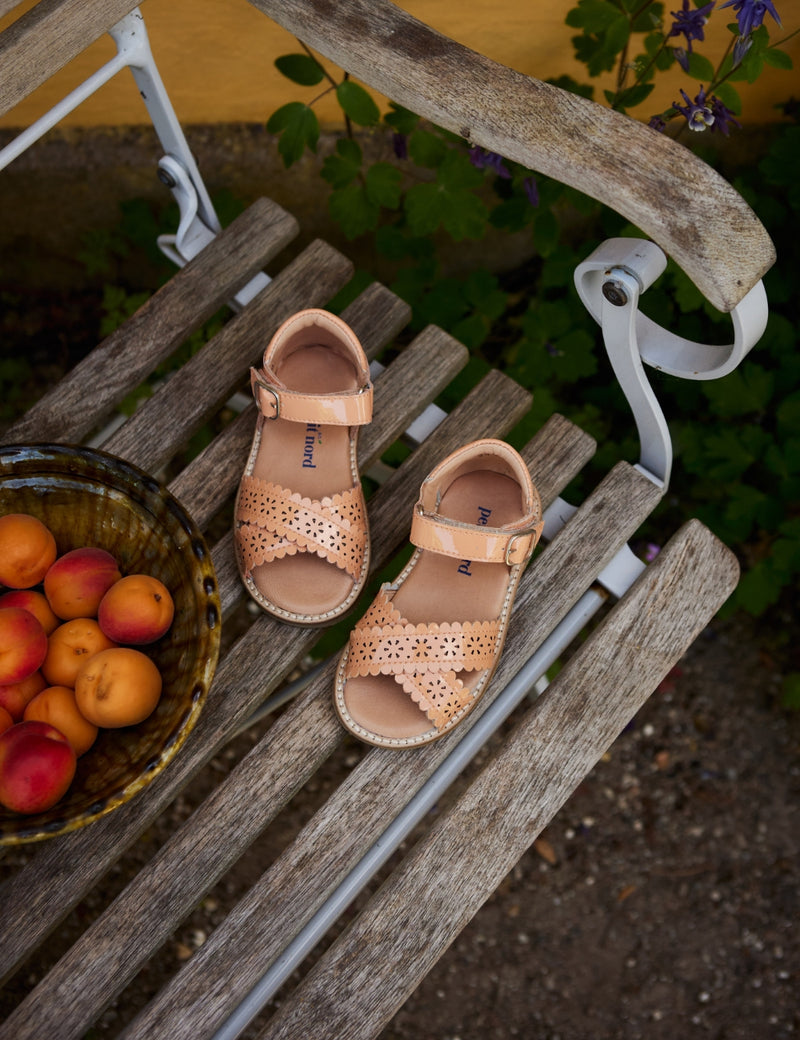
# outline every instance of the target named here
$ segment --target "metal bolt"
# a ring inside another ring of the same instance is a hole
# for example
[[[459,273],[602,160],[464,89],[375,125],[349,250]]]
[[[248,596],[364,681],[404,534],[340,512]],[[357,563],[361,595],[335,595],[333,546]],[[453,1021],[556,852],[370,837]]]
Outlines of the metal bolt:
[[[603,295],[612,305],[620,307],[625,306],[628,302],[628,297],[627,292],[624,286],[621,282],[614,280],[610,280],[603,283],[602,290]]]
[[[169,171],[162,167],[159,167],[157,171],[157,176],[162,183],[169,188],[174,188],[177,182]]]

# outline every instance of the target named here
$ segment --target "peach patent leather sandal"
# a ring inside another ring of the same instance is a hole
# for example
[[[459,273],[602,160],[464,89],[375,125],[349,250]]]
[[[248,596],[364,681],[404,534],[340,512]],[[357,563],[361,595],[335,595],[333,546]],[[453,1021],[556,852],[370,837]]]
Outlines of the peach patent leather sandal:
[[[423,482],[413,517],[410,539],[417,549],[395,582],[382,586],[371,607],[355,627],[339,663],[334,697],[336,710],[345,727],[362,741],[379,746],[400,748],[424,745],[450,732],[478,703],[498,663],[518,582],[540,536],[543,527],[541,503],[524,462],[514,449],[499,440],[481,440],[459,449],[439,464]]]
[[[353,605],[363,586],[368,569],[369,549],[366,509],[357,466],[357,439],[360,426],[371,420],[373,397],[367,359],[355,334],[341,319],[321,309],[301,310],[280,326],[264,353],[262,369],[251,369],[251,385],[259,412],[251,452],[240,484],[235,507],[235,536],[237,563],[243,581],[252,598],[265,610],[283,620],[301,624],[325,624],[336,619]]]

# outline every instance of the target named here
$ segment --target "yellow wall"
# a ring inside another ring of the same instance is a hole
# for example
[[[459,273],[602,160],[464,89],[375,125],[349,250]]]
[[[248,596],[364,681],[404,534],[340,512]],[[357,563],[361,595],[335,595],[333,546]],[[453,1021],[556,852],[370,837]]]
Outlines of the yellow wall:
[[[180,118],[184,123],[260,122],[286,100],[314,98],[317,88],[297,88],[282,78],[273,67],[275,56],[298,49],[295,40],[244,0],[143,0],[141,7],[159,68]],[[564,17],[576,0],[558,0],[547,4],[516,0],[403,0],[400,6],[449,35],[507,65],[542,79],[567,72],[584,81],[583,68],[573,61],[570,38],[574,31],[564,25]],[[73,126],[144,123],[147,116],[127,71],[119,76],[66,120]],[[112,43],[105,37],[26,101],[0,120],[0,127],[25,126],[114,52]],[[774,104],[800,92],[796,70],[800,67],[800,34],[787,47],[796,62],[793,73],[768,68],[754,87],[746,88],[744,119],[750,124],[776,119]],[[637,114],[644,118],[679,98],[678,89],[685,81],[680,69],[674,69],[667,82]],[[769,24],[773,40],[800,27],[800,0],[775,0],[783,21],[782,31]],[[716,22],[717,30],[709,39],[715,47],[702,51],[714,60],[730,37],[724,26],[733,18],[716,16],[708,26],[709,35]],[[335,118],[336,108],[319,108],[322,120]],[[666,10],[679,9],[681,0],[666,0]],[[15,15],[34,4],[29,0],[18,8]]]

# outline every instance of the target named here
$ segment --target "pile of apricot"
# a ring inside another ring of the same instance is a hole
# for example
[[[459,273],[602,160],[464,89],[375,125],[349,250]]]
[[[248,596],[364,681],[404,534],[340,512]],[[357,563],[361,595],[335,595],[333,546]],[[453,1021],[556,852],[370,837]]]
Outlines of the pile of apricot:
[[[38,518],[22,513],[0,516],[0,585],[8,589],[0,595],[0,804],[19,813],[37,813],[55,804],[67,791],[75,775],[77,758],[91,748],[100,729],[138,725],[153,712],[161,695],[162,679],[156,664],[139,646],[157,641],[170,629],[174,614],[174,602],[165,584],[150,575],[137,573],[122,576],[114,555],[98,547],[77,547],[59,556],[53,534]]]

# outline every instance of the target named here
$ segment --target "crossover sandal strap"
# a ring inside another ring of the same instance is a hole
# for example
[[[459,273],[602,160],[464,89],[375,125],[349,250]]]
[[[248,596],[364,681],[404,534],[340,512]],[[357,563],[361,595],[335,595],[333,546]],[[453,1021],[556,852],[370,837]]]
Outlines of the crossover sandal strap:
[[[373,386],[369,380],[355,390],[332,394],[306,394],[294,391],[276,384],[263,369],[251,368],[251,387],[256,404],[263,417],[272,420],[279,418],[295,422],[311,422],[326,425],[351,426],[364,425],[372,420]]]
[[[241,482],[236,516],[237,530],[245,568],[249,572],[260,564],[302,551],[313,552],[344,570],[356,580],[361,572],[366,542],[366,525],[358,487],[319,501],[303,497],[276,484],[245,475]]]
[[[383,674],[392,676],[420,707],[437,728],[443,728],[460,709],[470,702],[472,695],[458,676],[458,672],[483,670],[494,666],[499,628],[499,621],[412,625],[393,608],[384,587],[379,592],[373,604],[351,633],[346,671],[347,677]]]
[[[410,540],[417,547],[450,557],[480,562],[501,563],[512,565],[525,563],[531,556],[543,530],[543,520],[513,529],[499,529],[486,526],[465,524],[445,517],[424,512],[418,503],[412,521]]]

